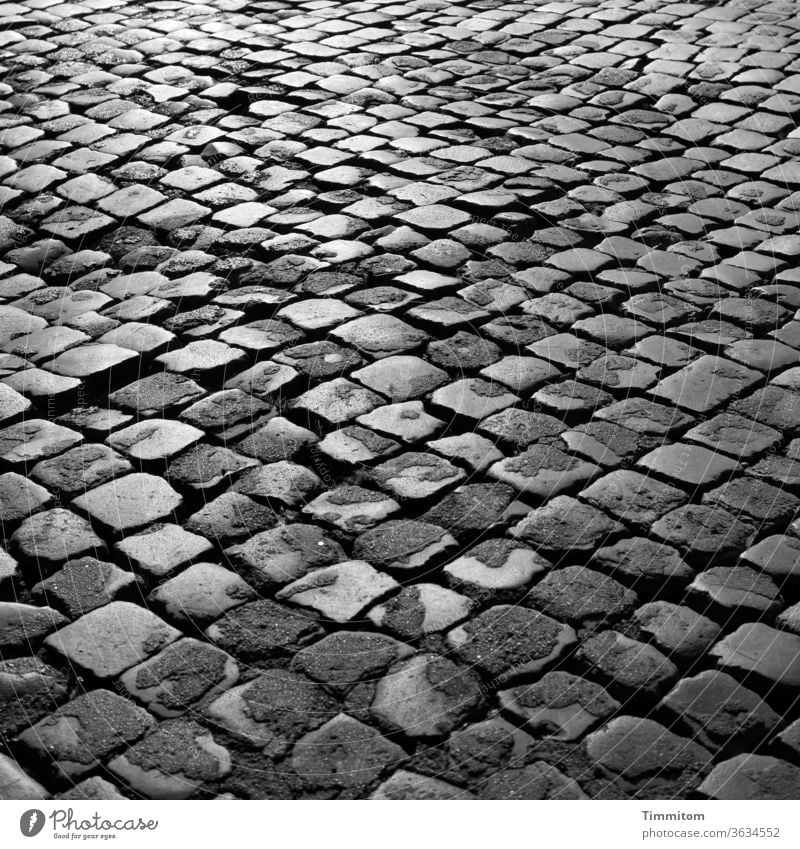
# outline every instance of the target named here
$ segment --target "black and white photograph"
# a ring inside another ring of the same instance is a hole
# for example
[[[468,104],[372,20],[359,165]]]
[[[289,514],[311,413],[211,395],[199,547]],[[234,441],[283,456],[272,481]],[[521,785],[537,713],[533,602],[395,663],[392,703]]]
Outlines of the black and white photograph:
[[[577,829],[610,801],[631,828],[605,847],[684,837],[682,845],[771,845],[791,839],[790,808],[757,806],[800,795],[800,0],[516,0],[0,0],[0,844],[30,846],[26,838],[106,839],[180,846],[149,821],[224,817],[271,807],[228,807],[227,802],[464,801],[467,807],[422,806],[443,816],[420,849],[437,849],[479,802],[515,801],[526,829],[557,811]],[[326,810],[401,836],[415,821],[371,806]],[[293,834],[326,824],[289,806]],[[268,847],[228,830],[213,839]],[[747,829],[712,813],[739,810]]]

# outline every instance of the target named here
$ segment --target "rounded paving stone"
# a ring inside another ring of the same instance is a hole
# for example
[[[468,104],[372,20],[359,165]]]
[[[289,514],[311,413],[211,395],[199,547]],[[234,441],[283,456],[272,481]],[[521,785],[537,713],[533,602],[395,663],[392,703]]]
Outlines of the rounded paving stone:
[[[358,684],[378,680],[392,664],[413,654],[412,648],[386,635],[361,632],[338,632],[300,650],[292,661],[291,668],[324,685],[334,694],[342,696]]]
[[[182,497],[161,478],[148,474],[134,473],[114,480],[95,488],[73,500],[73,505],[86,514],[108,532],[118,534],[137,530],[153,522],[160,522],[173,516],[183,503]]]
[[[503,460],[493,465],[487,473],[493,478],[509,484],[522,492],[542,500],[558,495],[584,484],[601,471],[598,466],[565,453],[553,445],[536,444],[517,456]]]
[[[378,682],[371,708],[372,715],[379,724],[412,738],[434,738],[446,735],[482,704],[482,693],[477,680],[472,674],[438,654],[427,653],[399,662]]]
[[[575,780],[568,777],[551,765],[543,761],[537,761],[527,766],[503,771],[495,774],[481,787],[480,798],[508,801],[531,800],[575,800],[588,798]]]
[[[321,568],[290,584],[276,594],[276,599],[289,602],[311,610],[332,621],[342,623],[355,621],[371,605],[397,590],[400,585],[389,576],[375,569],[365,561],[353,560]]]
[[[785,800],[794,798],[800,775],[798,767],[773,757],[754,754],[740,754],[730,759],[718,764],[703,782],[698,789],[705,797],[727,801],[752,800]]]
[[[203,628],[231,609],[255,598],[256,594],[239,575],[217,564],[211,563],[195,563],[176,576],[165,581],[148,595],[147,602],[155,610],[160,612],[166,620],[188,632]]]
[[[427,635],[443,631],[468,617],[473,607],[472,601],[467,597],[433,583],[419,583],[404,588],[389,600],[372,608],[367,617],[379,628],[390,632],[405,640],[417,640]]]
[[[504,682],[539,673],[556,662],[576,644],[577,638],[572,628],[537,612],[510,605],[493,606],[447,634],[447,643],[461,660],[497,681]]]
[[[179,638],[181,634],[149,610],[129,602],[116,601],[89,612],[73,623],[67,625],[49,636],[45,642],[46,648],[83,673],[105,681],[112,678]]]
[[[43,571],[51,571],[63,562],[86,555],[91,555],[105,550],[105,545],[102,539],[94,533],[88,522],[70,511],[59,508],[38,513],[24,521],[11,537],[12,550],[24,561],[29,561]]]
[[[101,689],[82,695],[58,709],[21,734],[19,740],[34,758],[45,762],[46,768],[59,782],[74,781],[99,766],[109,755],[138,739],[155,725],[153,718],[145,711],[118,695]]]
[[[729,753],[755,750],[770,736],[781,719],[755,692],[742,686],[726,674],[714,671],[707,671],[690,678],[683,678],[660,702],[660,708],[675,720],[694,739],[711,751],[722,749]]]
[[[153,657],[143,663],[133,667],[121,676],[120,681],[130,695],[158,717],[167,718],[179,716],[203,700],[227,689],[235,684],[239,676],[239,667],[229,655],[203,642],[190,638],[185,638],[173,643]]]
[[[304,737],[295,745],[291,755],[291,767],[307,786],[346,797],[379,780],[385,772],[390,771],[405,759],[405,753],[401,747],[385,738],[373,728],[345,714],[339,714],[324,725]]]
[[[458,548],[457,540],[437,524],[414,520],[391,520],[382,523],[360,535],[353,543],[353,555],[370,563],[377,568],[401,572],[412,572],[425,569]]]
[[[624,698],[634,698],[651,699],[662,694],[679,675],[677,667],[664,655],[651,645],[634,640],[616,631],[608,630],[588,638],[579,648],[576,657],[583,664],[608,687],[610,692]]]
[[[76,619],[83,614],[117,599],[132,596],[139,585],[134,575],[119,568],[113,563],[98,560],[92,557],[83,557],[66,563],[50,577],[31,588],[32,597],[40,602],[51,605],[61,610],[72,619]]]
[[[377,485],[400,499],[421,500],[433,497],[461,482],[466,476],[463,471],[445,460],[434,455],[411,452],[407,452],[380,465],[373,470],[371,476]]]
[[[273,757],[285,754],[292,744],[306,733],[317,728],[338,713],[337,701],[317,682],[299,673],[282,669],[267,669],[254,680],[228,690],[217,697],[207,706],[206,713],[214,723],[254,747],[261,748],[264,754]]]
[[[718,638],[721,632],[721,627],[707,617],[700,614],[688,607],[665,601],[657,601],[643,605],[633,615],[633,622],[642,634],[651,640],[661,651],[682,661],[693,661],[702,656]]]
[[[605,776],[628,794],[650,799],[655,794],[664,791],[683,795],[700,785],[703,775],[711,769],[711,754],[694,740],[678,736],[654,721],[631,716],[623,716],[614,719],[602,728],[590,734],[586,742],[586,752]]]
[[[600,685],[567,672],[553,671],[546,674],[533,684],[522,684],[507,690],[500,691],[498,695],[502,711],[525,725],[526,730],[538,737],[574,742],[598,725],[610,718],[619,710],[620,704]]]
[[[204,782],[212,782],[226,775],[231,770],[231,757],[228,751],[217,743],[210,732],[196,722],[177,719],[164,721],[147,737],[110,761],[108,765],[109,770],[123,783],[139,794],[152,799],[185,799],[198,789]]]
[[[321,637],[323,632],[314,613],[288,608],[265,599],[239,606],[225,615],[207,629],[206,634],[211,641],[225,651],[237,658],[250,663],[264,663],[293,656],[301,647]]]

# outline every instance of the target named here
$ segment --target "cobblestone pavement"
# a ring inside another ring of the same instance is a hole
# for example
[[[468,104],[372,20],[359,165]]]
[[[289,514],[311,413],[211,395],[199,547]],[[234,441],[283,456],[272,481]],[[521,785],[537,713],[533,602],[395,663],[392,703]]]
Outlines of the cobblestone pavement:
[[[800,130],[800,3],[745,0],[723,3],[370,0],[359,2],[29,0],[0,4],[0,517],[0,798],[83,798],[800,798],[800,364]]]

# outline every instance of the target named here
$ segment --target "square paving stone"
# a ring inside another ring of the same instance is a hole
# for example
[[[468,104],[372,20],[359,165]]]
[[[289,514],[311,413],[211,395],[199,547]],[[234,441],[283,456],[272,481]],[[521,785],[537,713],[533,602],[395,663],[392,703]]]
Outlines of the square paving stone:
[[[114,549],[136,570],[152,578],[159,578],[190,562],[201,560],[211,554],[214,546],[204,537],[189,532],[178,525],[156,523],[149,525],[146,529],[135,535],[129,535],[114,545]]]
[[[280,461],[253,468],[243,474],[234,485],[235,492],[278,506],[282,505],[295,506],[306,502],[309,497],[322,487],[322,482],[318,476],[304,466],[287,461]]]
[[[497,441],[501,446],[505,446],[516,453],[537,442],[550,443],[567,428],[561,420],[547,414],[515,408],[509,408],[484,419],[478,426],[478,430],[483,434]]]
[[[748,753],[737,755],[718,764],[697,789],[704,797],[729,801],[754,800],[787,800],[792,797],[794,788],[800,778],[800,770],[792,764],[780,759],[768,756]]]
[[[11,537],[10,541],[12,551],[26,564],[46,572],[51,571],[60,564],[71,559],[104,551],[106,546],[101,538],[96,535],[87,521],[69,510],[57,508],[38,513],[24,520]]]
[[[257,465],[257,460],[243,456],[222,446],[200,443],[176,459],[167,467],[166,476],[171,484],[179,488],[186,487],[196,491],[213,490],[242,471]]]
[[[604,407],[596,412],[595,418],[639,432],[655,436],[667,436],[692,424],[693,420],[689,415],[671,406],[657,404],[642,398],[631,397]]]
[[[540,444],[532,446],[519,455],[503,460],[493,465],[488,472],[490,477],[511,485],[520,491],[544,500],[582,485],[602,471],[598,466],[565,453],[553,445]]]
[[[611,403],[612,397],[609,393],[583,382],[571,380],[566,380],[560,383],[549,384],[536,391],[532,397],[534,404],[540,405],[546,410],[561,417],[578,418],[586,418],[594,413],[594,411]]]
[[[742,467],[733,459],[701,446],[678,442],[673,444],[662,446],[648,453],[639,460],[637,465],[642,471],[686,488],[696,487],[705,488],[712,486],[741,472]]]
[[[625,536],[611,544],[602,546],[591,556],[589,565],[639,589],[642,593],[681,589],[693,578],[694,572],[674,547],[642,536]]]
[[[197,223],[207,217],[211,212],[210,208],[185,199],[174,199],[143,213],[138,215],[137,219],[141,224],[154,229],[168,232]]]
[[[213,394],[195,403],[180,413],[180,419],[195,427],[218,435],[224,442],[245,435],[266,421],[274,412],[271,405],[239,389],[227,389]]]
[[[776,630],[763,623],[751,622],[742,625],[734,632],[726,636],[711,649],[710,654],[720,669],[770,695],[776,687],[780,691],[795,690],[800,682],[800,636]]]
[[[347,426],[327,434],[318,444],[319,451],[327,457],[338,463],[356,466],[389,456],[399,451],[401,447],[399,443],[392,439],[381,436],[366,428],[358,426]]]
[[[493,445],[491,441],[477,434],[471,433],[452,436],[446,436],[426,443],[427,447],[447,459],[462,462],[472,471],[483,471],[496,461],[502,459],[502,453]]]
[[[557,662],[561,657],[577,644],[577,637],[572,628],[537,612],[517,606],[501,605],[489,608],[468,622],[448,632],[446,639],[448,644],[462,661],[491,677],[503,676],[503,680],[513,682],[523,676],[538,674]]]
[[[579,497],[590,504],[607,512],[625,523],[639,529],[647,531],[653,522],[666,512],[684,504],[689,497],[681,490],[630,470],[620,470],[611,472],[593,483],[581,492]]]
[[[4,425],[10,424],[21,416],[29,411],[32,405],[31,401],[9,386],[5,384],[0,383],[0,422]]]
[[[445,422],[425,412],[422,401],[407,401],[399,403],[380,406],[368,413],[357,417],[357,422],[361,425],[391,438],[399,439],[407,443],[412,443],[421,441],[432,436],[445,426]]]
[[[108,532],[118,535],[137,530],[153,522],[165,521],[184,505],[182,497],[161,478],[149,474],[135,473],[111,481],[87,492],[72,501],[73,505],[86,514]]]
[[[31,471],[31,476],[43,484],[56,495],[70,497],[133,471],[131,464],[114,450],[104,445],[94,443],[78,446],[56,457],[41,461],[35,465]]]
[[[183,375],[169,372],[161,372],[139,380],[111,393],[109,400],[112,404],[137,413],[142,416],[164,415],[168,411],[188,404],[206,395],[207,391],[192,379]]]
[[[113,679],[130,667],[144,660],[181,636],[180,632],[146,609],[130,602],[116,601],[86,614],[75,622],[55,632],[45,642],[46,648],[61,657],[83,673],[101,680]]]
[[[712,563],[722,565],[735,561],[736,557],[752,543],[755,533],[753,526],[738,519],[726,510],[710,505],[688,504],[671,511],[654,523],[650,532],[654,539],[667,543],[681,551],[690,564],[703,565]]]
[[[371,477],[379,487],[399,498],[417,500],[430,498],[437,495],[463,481],[466,477],[465,472],[447,461],[433,455],[413,452],[407,452],[380,465],[372,471]]]
[[[784,433],[794,436],[798,434],[798,422],[800,414],[800,393],[787,390],[781,387],[770,385],[758,390],[747,397],[734,401],[727,411],[755,420]]]
[[[14,602],[0,602],[0,651],[3,657],[12,657],[24,653],[29,654],[34,651],[48,634],[65,624],[67,620],[61,613],[52,608]]]
[[[289,345],[297,344],[305,338],[305,334],[301,331],[284,322],[270,319],[264,319],[224,330],[220,335],[220,341],[240,347],[252,352],[260,352],[270,353]]]
[[[347,532],[363,532],[399,512],[400,506],[395,500],[382,493],[356,486],[340,486],[315,498],[303,507],[303,513],[324,523],[333,525]]]
[[[351,376],[369,388],[387,397],[395,403],[422,397],[447,382],[448,377],[446,372],[418,357],[410,356],[391,356],[379,360],[352,373]]]
[[[390,668],[385,676],[378,681],[370,711],[373,719],[381,726],[391,731],[398,731],[413,739],[441,738],[458,725],[482,704],[482,696],[477,677],[471,672],[436,653],[424,653],[399,662]]]
[[[84,438],[75,431],[43,419],[28,419],[28,420],[0,430],[0,458],[14,468],[23,468],[28,465],[63,452],[81,442]]]
[[[622,526],[597,509],[567,496],[558,495],[546,504],[530,512],[511,532],[512,536],[522,540],[531,542],[544,553],[550,552],[557,556],[562,556],[574,551],[591,551],[620,534]]]
[[[318,436],[310,430],[299,426],[281,416],[272,417],[264,426],[235,444],[237,450],[264,463],[269,463],[293,459],[307,448],[313,452],[319,440]]]
[[[227,548],[225,554],[228,560],[241,575],[253,586],[260,590],[275,584],[285,584],[298,578],[310,571],[345,560],[345,552],[341,545],[315,525],[290,523],[257,533],[245,541]]]
[[[649,796],[661,792],[670,792],[685,795],[700,784],[701,779],[711,768],[711,753],[692,739],[679,736],[653,720],[630,716],[618,716],[601,728],[591,733],[585,743],[588,755],[625,795]]]
[[[636,608],[637,595],[612,578],[594,570],[578,566],[568,566],[548,573],[531,591],[526,598],[526,603],[559,620],[568,622],[576,627],[589,624],[597,626],[625,618]]]
[[[234,607],[255,599],[256,594],[239,575],[217,564],[211,563],[195,563],[177,575],[160,584],[147,598],[148,604],[155,610],[161,612],[165,619],[186,631],[201,630]]]
[[[637,698],[653,698],[665,693],[680,674],[676,665],[652,645],[634,640],[614,630],[607,630],[590,637],[582,643],[576,655],[576,659],[590,669],[595,677],[599,677],[612,694],[621,699]]]
[[[156,655],[123,673],[120,680],[128,693],[151,712],[162,718],[176,717],[195,707],[199,702],[217,695],[233,686],[239,678],[239,667],[235,660],[224,652],[205,642],[186,637],[169,645]]]
[[[299,372],[290,366],[268,361],[259,363],[231,378],[224,384],[224,389],[237,389],[261,399],[268,401],[289,391],[289,387],[295,382]]]
[[[0,661],[0,679],[2,714],[0,721],[0,733],[7,738],[16,735],[52,711],[54,707],[67,700],[69,693],[69,678],[67,674],[35,657],[28,656]]]
[[[327,340],[295,346],[280,352],[274,355],[274,361],[292,369],[314,380],[322,380],[332,377],[340,377],[351,369],[363,365],[363,358],[354,351]]]
[[[62,326],[51,326],[25,335],[16,337],[3,348],[7,351],[24,357],[31,362],[41,363],[51,359],[66,350],[82,343],[91,341],[89,336],[76,330]]]
[[[5,529],[9,529],[21,520],[27,518],[34,513],[51,505],[53,497],[47,490],[24,477],[13,472],[0,475],[0,525]]]
[[[766,573],[781,587],[787,581],[794,583],[800,575],[800,540],[793,536],[778,534],[766,537],[740,554],[740,561]]]
[[[507,387],[512,393],[521,394],[528,394],[547,382],[561,376],[560,370],[550,363],[534,357],[516,356],[510,356],[480,370],[480,375],[488,381],[499,383]]]
[[[168,460],[200,441],[205,436],[202,430],[184,423],[162,419],[150,419],[116,431],[106,439],[107,444],[136,461],[145,462]]]
[[[538,681],[531,685],[525,684],[499,692],[498,696],[504,713],[523,723],[525,728],[540,737],[564,741],[577,741],[586,733],[616,713],[621,706],[604,688],[595,683],[563,671],[554,671],[546,674]]]
[[[58,412],[69,404],[74,402],[81,384],[80,379],[64,377],[39,368],[27,368],[18,371],[2,379],[4,383],[26,398],[38,404],[52,404]]]
[[[796,496],[780,487],[774,486],[762,480],[743,477],[725,483],[703,495],[703,503],[720,506],[743,520],[750,521],[761,529],[779,529],[786,526],[796,516],[800,502]]]
[[[683,435],[684,440],[698,443],[718,452],[727,454],[740,461],[749,460],[772,447],[778,445],[782,438],[778,431],[768,426],[736,414],[724,412],[717,415],[692,428]]]
[[[207,504],[188,518],[185,524],[186,529],[191,533],[200,535],[220,545],[225,545],[275,526],[279,519],[272,509],[239,492],[226,492]]]
[[[132,597],[140,585],[134,575],[121,569],[114,564],[91,557],[85,557],[69,561],[50,577],[32,587],[31,592],[34,599],[59,609],[73,620],[88,612],[120,598]]]
[[[415,349],[428,340],[428,335],[392,315],[375,315],[355,319],[332,331],[332,335],[341,341],[352,346],[376,359],[404,353]]]
[[[276,594],[277,601],[286,601],[317,612],[326,619],[341,623],[351,623],[357,620],[369,607],[390,595],[399,589],[399,584],[390,576],[375,569],[367,562],[354,560],[319,569],[285,587]]]
[[[230,654],[246,662],[264,664],[273,661],[287,662],[300,648],[321,638],[324,634],[316,615],[309,610],[295,609],[264,599],[234,609],[208,628],[206,634],[211,641]]]
[[[180,375],[200,375],[204,377],[211,377],[230,368],[233,372],[247,361],[244,351],[213,339],[191,342],[183,348],[159,355],[156,359],[167,371],[176,373]]]
[[[73,782],[102,764],[110,755],[141,737],[147,731],[155,726],[155,721],[147,712],[108,690],[100,689],[82,695],[63,706],[25,731],[20,736],[20,742],[27,751],[40,761],[59,783]]]
[[[487,540],[468,550],[444,567],[445,580],[448,585],[478,601],[490,600],[494,602],[516,601],[531,582],[552,567],[549,561],[531,549],[519,542],[505,538]]]
[[[762,380],[762,375],[758,372],[727,360],[709,355],[704,356],[659,382],[649,393],[655,398],[695,413],[705,413],[736,397]]]
[[[341,424],[354,419],[358,416],[368,413],[380,405],[384,401],[380,396],[344,378],[340,377],[318,386],[304,393],[295,400],[294,408],[334,425]]]
[[[520,401],[519,397],[511,392],[501,384],[493,383],[477,378],[460,380],[436,390],[433,394],[431,401],[434,406],[450,417],[459,416],[474,421],[478,421]]]
[[[151,799],[185,799],[206,782],[216,782],[231,770],[231,754],[216,742],[211,733],[196,722],[178,719],[164,721],[148,736],[109,762],[108,769],[135,793]]]
[[[84,380],[108,380],[113,372],[122,370],[125,366],[129,366],[139,359],[136,352],[111,344],[95,343],[79,346],[60,354],[51,361],[43,364],[45,368],[63,376],[74,377]]]
[[[745,565],[719,566],[709,568],[697,574],[688,588],[687,598],[709,616],[721,622],[733,624],[749,619],[764,618],[771,622],[784,603],[777,586],[767,575],[757,572]]]
[[[688,607],[665,601],[657,601],[643,605],[634,613],[633,620],[637,629],[650,640],[664,653],[681,661],[695,661],[704,654],[719,637],[722,629],[715,622]]]

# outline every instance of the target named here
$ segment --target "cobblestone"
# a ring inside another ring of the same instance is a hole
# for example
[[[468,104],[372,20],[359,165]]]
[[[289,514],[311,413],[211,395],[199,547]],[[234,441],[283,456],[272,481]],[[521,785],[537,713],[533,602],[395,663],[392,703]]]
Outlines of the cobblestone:
[[[483,0],[339,3],[152,2],[23,0],[0,8],[0,522],[0,798],[199,798],[790,798],[796,794],[800,503],[800,298],[798,291],[797,3],[633,4]]]

